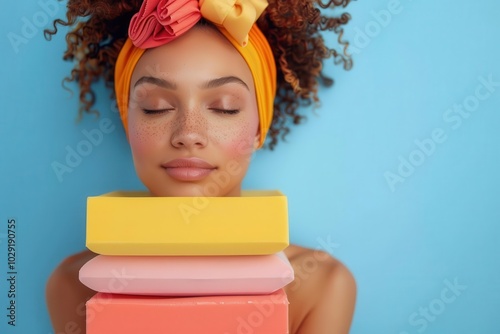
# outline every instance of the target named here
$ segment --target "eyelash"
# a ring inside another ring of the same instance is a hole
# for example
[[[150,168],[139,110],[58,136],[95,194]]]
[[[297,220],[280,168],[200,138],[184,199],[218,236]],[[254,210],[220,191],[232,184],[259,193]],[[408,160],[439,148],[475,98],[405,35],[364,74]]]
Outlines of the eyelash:
[[[169,111],[174,110],[172,109],[163,109],[153,110],[147,109],[143,109],[144,114],[150,115],[154,114],[158,114]]]
[[[238,113],[241,111],[238,109],[226,109],[210,108],[209,110],[215,111],[215,112],[224,114],[228,114],[233,115]],[[175,109],[161,109],[155,110],[147,109],[143,109],[143,112],[148,115],[157,114],[170,111]]]
[[[219,113],[225,114],[228,114],[233,115],[238,113],[241,111],[238,109],[225,109],[212,108],[208,109]]]

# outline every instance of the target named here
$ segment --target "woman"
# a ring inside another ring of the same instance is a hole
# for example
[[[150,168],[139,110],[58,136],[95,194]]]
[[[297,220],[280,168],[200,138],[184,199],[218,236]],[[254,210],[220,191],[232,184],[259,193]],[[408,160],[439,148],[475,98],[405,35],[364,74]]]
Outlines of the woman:
[[[63,25],[76,26],[67,34],[68,48],[64,59],[78,61],[70,79],[79,82],[81,93],[82,111],[90,112],[94,99],[90,86],[95,79],[102,77],[110,87],[114,87],[118,105],[130,145],[137,174],[153,196],[240,196],[242,181],[254,151],[263,146],[269,131],[271,149],[275,146],[279,135],[288,132],[285,122],[290,116],[296,124],[303,118],[297,112],[298,106],[317,101],[316,91],[319,80],[329,85],[333,82],[321,74],[322,60],[333,55],[348,68],[351,60],[325,47],[320,30],[337,29],[350,18],[345,14],[338,18],[328,18],[321,15],[312,2],[285,1],[239,1],[223,10],[225,19],[220,20],[220,8],[227,5],[227,1],[214,0],[126,1],[115,3],[109,0],[93,1],[69,1],[68,5],[68,22],[55,21]],[[296,280],[285,288],[289,301],[289,331],[295,334],[348,333],[354,310],[356,289],[353,276],[343,264],[326,253],[291,244],[285,251],[296,272]],[[83,333],[85,329],[85,301],[96,293],[79,283],[78,272],[82,265],[96,255],[88,251],[83,251],[64,260],[52,274],[47,284],[47,303],[55,333]],[[324,7],[346,6],[349,0],[337,4],[333,1]],[[217,189],[206,186],[222,179]],[[246,16],[245,22],[241,22],[241,16]]]

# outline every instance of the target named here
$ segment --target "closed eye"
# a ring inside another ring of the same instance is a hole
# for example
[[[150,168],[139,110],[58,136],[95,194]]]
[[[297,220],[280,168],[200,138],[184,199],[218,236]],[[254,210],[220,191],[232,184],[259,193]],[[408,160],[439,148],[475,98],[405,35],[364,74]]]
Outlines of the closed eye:
[[[240,112],[240,110],[238,109],[225,109],[213,108],[208,109],[218,113],[229,114],[236,114]]]
[[[173,108],[169,108],[165,109],[142,109],[144,113],[145,114],[149,114],[147,115],[154,114],[158,114],[174,110]]]

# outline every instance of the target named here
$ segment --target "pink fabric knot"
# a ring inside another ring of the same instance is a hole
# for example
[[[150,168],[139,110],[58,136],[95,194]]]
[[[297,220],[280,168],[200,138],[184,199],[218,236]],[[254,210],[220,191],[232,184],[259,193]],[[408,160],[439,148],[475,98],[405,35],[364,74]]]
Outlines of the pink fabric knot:
[[[129,36],[135,46],[142,49],[146,49],[156,47],[167,43],[186,32],[200,20],[201,16],[198,0],[144,0],[139,12],[132,17],[129,28]]]

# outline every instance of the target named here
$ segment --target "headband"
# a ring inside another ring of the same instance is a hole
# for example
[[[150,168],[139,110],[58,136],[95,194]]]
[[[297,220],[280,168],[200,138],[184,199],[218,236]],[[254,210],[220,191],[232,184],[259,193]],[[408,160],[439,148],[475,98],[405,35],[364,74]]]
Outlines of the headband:
[[[185,33],[199,21],[202,17],[213,23],[222,34],[226,37],[242,56],[249,67],[254,81],[260,124],[260,137],[259,148],[263,145],[272,120],[276,90],[276,67],[271,48],[267,40],[255,23],[259,16],[267,6],[267,0],[199,0],[144,0],[139,12],[133,16],[129,28],[129,35],[119,54],[115,66],[115,91],[118,107],[125,130],[128,136],[128,127],[127,116],[129,100],[131,79],[135,66],[146,49],[166,44]]]

